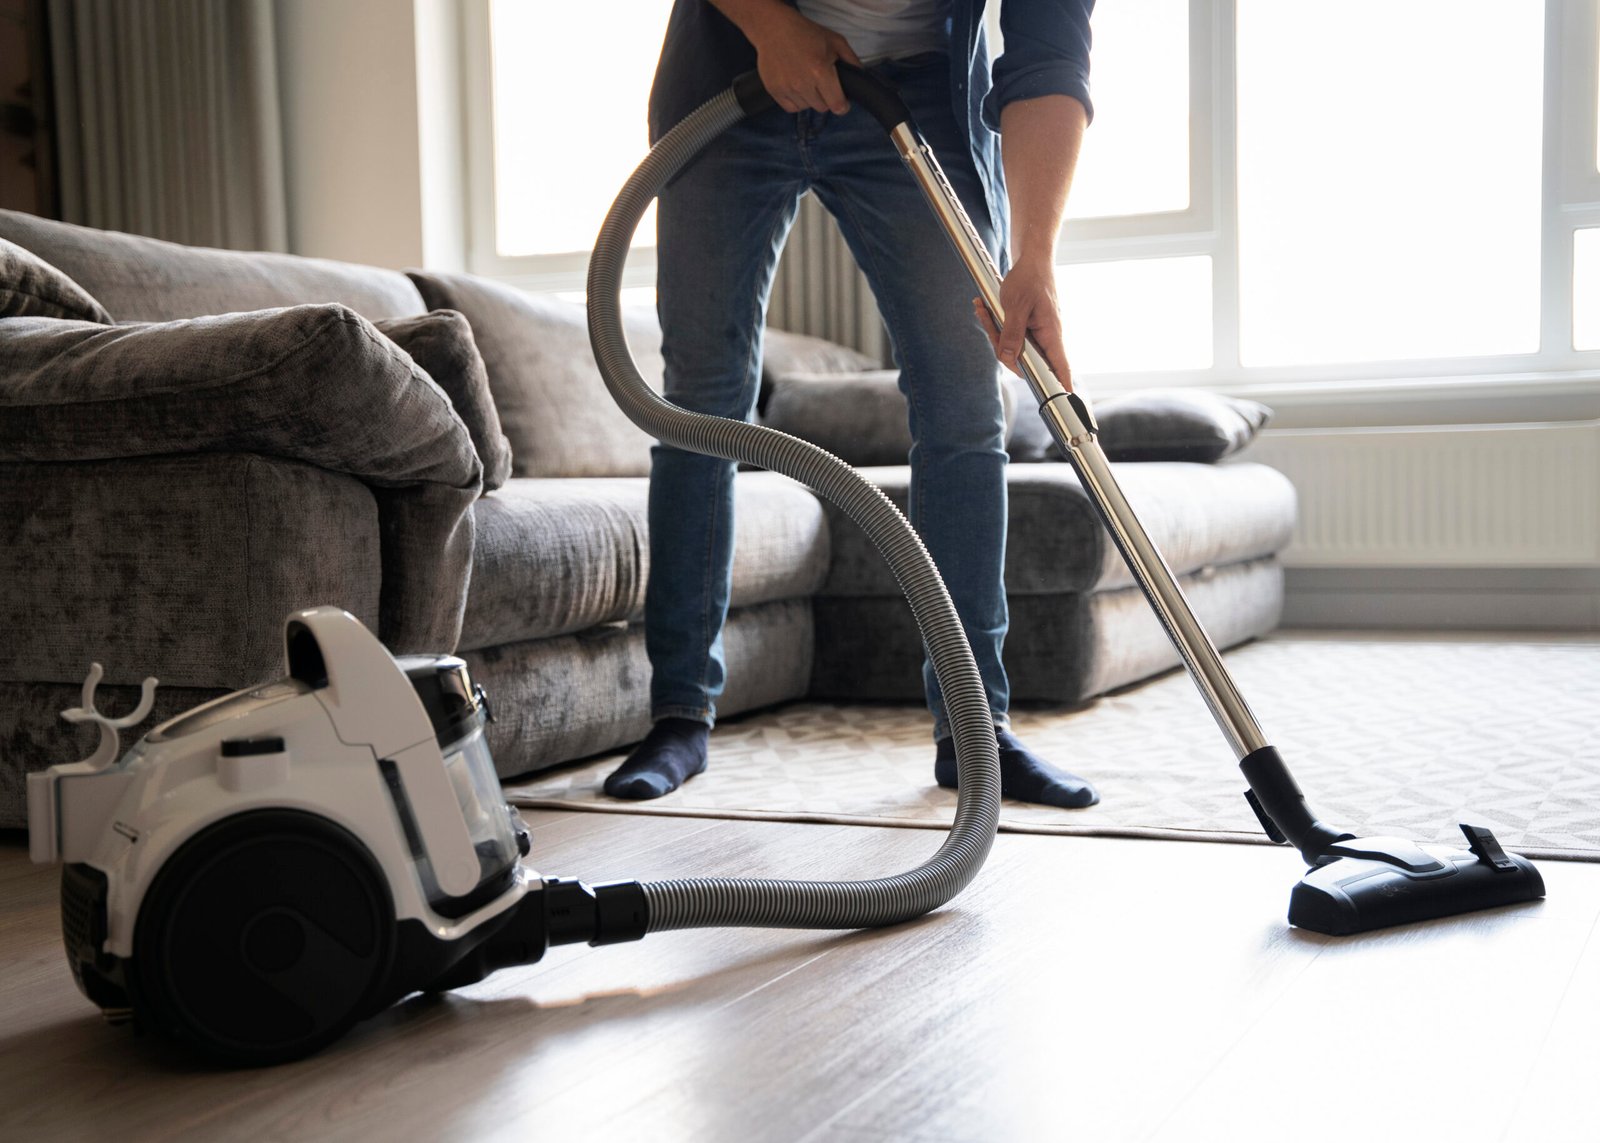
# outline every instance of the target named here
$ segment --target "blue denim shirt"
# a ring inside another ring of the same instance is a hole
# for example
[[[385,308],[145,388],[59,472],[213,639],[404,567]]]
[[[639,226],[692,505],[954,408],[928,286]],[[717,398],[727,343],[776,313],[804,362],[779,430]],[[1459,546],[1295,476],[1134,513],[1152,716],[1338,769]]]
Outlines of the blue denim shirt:
[[[1006,51],[991,67],[983,19],[985,0],[952,0],[950,36],[951,89],[957,121],[967,123],[971,157],[984,187],[992,220],[1004,234],[1008,215],[998,133],[1000,109],[1012,101],[1054,94],[1072,95],[1092,114],[1089,92],[1090,15],[1095,0],[1001,0],[1000,21]],[[653,142],[698,106],[730,86],[735,77],[756,67],[756,51],[742,33],[706,0],[675,0],[650,98],[650,134]]]

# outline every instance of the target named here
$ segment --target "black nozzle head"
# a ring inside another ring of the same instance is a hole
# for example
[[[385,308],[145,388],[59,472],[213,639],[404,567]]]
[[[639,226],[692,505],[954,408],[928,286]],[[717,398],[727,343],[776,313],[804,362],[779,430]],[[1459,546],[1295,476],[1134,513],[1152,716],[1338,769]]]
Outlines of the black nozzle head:
[[[1419,871],[1383,858],[1340,857],[1309,871],[1292,891],[1288,919],[1295,926],[1330,935],[1344,935],[1543,898],[1545,890],[1541,874],[1530,860],[1481,843],[1471,851],[1434,849],[1438,867]]]

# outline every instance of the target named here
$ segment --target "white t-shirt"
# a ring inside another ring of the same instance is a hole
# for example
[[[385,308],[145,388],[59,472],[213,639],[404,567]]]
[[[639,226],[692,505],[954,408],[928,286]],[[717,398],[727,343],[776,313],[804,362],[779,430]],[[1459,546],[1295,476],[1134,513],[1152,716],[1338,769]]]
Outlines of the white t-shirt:
[[[844,36],[863,63],[911,56],[927,52],[948,50],[947,24],[951,0],[797,0],[798,11],[808,19]]]

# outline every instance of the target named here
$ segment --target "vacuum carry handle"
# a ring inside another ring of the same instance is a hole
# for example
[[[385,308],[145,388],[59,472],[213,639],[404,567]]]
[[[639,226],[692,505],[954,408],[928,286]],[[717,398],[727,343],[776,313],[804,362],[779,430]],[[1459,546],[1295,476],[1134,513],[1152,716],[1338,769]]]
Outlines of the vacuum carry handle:
[[[893,86],[862,69],[840,61],[836,66],[845,97],[854,104],[858,104],[876,119],[886,132],[892,132],[897,126],[910,122],[910,113]],[[748,117],[775,106],[776,102],[764,87],[758,73],[753,70],[740,75],[734,82],[733,89],[740,107]]]

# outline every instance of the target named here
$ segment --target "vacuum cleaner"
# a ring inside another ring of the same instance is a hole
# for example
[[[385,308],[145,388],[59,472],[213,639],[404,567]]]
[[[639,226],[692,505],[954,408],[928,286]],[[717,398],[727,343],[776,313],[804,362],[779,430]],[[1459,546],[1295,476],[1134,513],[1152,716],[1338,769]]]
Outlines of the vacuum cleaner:
[[[1288,920],[1294,925],[1322,933],[1341,935],[1543,897],[1543,878],[1527,858],[1505,852],[1487,828],[1461,824],[1467,849],[1425,846],[1400,837],[1357,837],[1317,819],[1277,750],[1270,745],[1166,563],[1131,509],[1097,440],[1097,425],[1083,397],[1063,385],[1030,339],[1019,361],[1049,431],[1074,470],[1238,760],[1248,787],[1245,796],[1269,839],[1297,847],[1309,870],[1291,892]],[[722,131],[776,105],[753,71],[740,76],[728,91],[708,101],[661,138],[624,188],[602,228],[589,271],[589,326],[599,364],[613,395],[636,424],[672,445],[783,470],[789,451],[804,452],[801,442],[781,446],[743,425],[678,411],[655,396],[639,376],[623,337],[618,298],[623,260],[643,210],[673,176]],[[999,271],[933,154],[893,88],[860,69],[843,64],[837,66],[845,96],[883,126],[998,324],[1003,323]]]
[[[90,758],[28,775],[30,853],[35,862],[64,862],[60,895],[64,946],[77,986],[110,1019],[183,1041],[217,1062],[258,1066],[305,1057],[405,995],[464,987],[503,967],[538,961],[551,946],[579,942],[600,945],[636,940],[653,931],[701,926],[859,928],[907,921],[947,902],[975,876],[992,845],[999,805],[999,763],[981,683],[964,639],[946,639],[940,653],[964,704],[963,786],[956,823],[934,857],[912,871],[862,883],[718,878],[596,884],[536,873],[520,861],[531,851],[530,834],[503,795],[484,731],[493,712],[463,660],[449,654],[394,657],[356,618],[335,607],[321,607],[290,614],[284,632],[285,672],[280,678],[218,698],[159,725],[119,757],[119,733],[150,713],[157,681],[146,678],[140,704],[127,716],[113,719],[95,708],[96,663],[68,720],[99,725],[101,744]],[[924,553],[908,543],[905,564],[936,614],[943,587]],[[946,595],[938,626],[956,622]]]
[[[537,873],[524,864],[532,839],[502,795],[484,731],[492,709],[455,655],[392,656],[357,619],[334,607],[297,611],[285,620],[283,676],[214,700],[159,725],[122,753],[119,733],[145,719],[158,682],[147,678],[136,710],[116,719],[96,710],[97,663],[66,720],[99,726],[100,745],[89,758],[27,777],[31,857],[64,864],[60,908],[67,959],[80,990],[110,1018],[182,1040],[218,1061],[256,1066],[304,1057],[407,994],[462,988],[503,967],[536,962],[555,944],[629,942],[652,932],[693,927],[748,926],[845,929],[892,925],[941,907],[971,882],[992,848],[1001,797],[997,748],[982,682],[949,595],[914,531],[882,491],[824,449],[764,427],[690,413],[662,400],[641,378],[622,333],[618,284],[632,233],[658,189],[725,128],[773,104],[752,72],[669,131],[626,184],[604,225],[589,268],[590,334],[608,389],[634,422],[666,443],[778,471],[806,483],[855,519],[889,563],[911,606],[942,689],[955,738],[959,788],[954,824],[936,852],[914,870],[862,882],[714,878],[595,884]],[[1468,851],[1423,847],[1399,838],[1357,838],[1318,822],[1276,751],[1265,740],[1165,565],[1116,486],[1082,397],[1063,388],[1032,345],[1023,362],[1046,421],[1071,460],[1239,757],[1261,825],[1274,840],[1295,843],[1312,869],[1291,895],[1290,922],[1326,933],[1346,933],[1542,896],[1542,879],[1525,858],[1504,853],[1487,830],[1467,826]],[[999,319],[999,274],[896,94],[865,73],[841,67],[846,94],[883,124]]]

